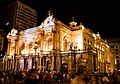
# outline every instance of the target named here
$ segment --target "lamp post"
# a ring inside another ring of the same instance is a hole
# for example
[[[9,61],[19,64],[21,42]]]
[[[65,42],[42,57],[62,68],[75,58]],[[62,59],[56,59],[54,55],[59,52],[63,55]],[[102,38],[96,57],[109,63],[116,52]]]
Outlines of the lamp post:
[[[70,46],[69,52],[68,53],[71,57],[71,68],[73,73],[77,72],[76,71],[76,57],[75,50],[71,49],[73,48],[73,43],[71,43]]]
[[[35,69],[37,68],[37,64],[36,59],[37,58],[36,54],[37,46],[37,42],[35,42],[35,46],[34,47],[35,51],[35,55],[34,59]]]

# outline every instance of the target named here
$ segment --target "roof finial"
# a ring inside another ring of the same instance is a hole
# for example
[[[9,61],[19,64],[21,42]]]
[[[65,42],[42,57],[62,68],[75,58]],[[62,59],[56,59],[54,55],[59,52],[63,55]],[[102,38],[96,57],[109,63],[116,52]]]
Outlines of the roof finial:
[[[74,17],[72,17],[72,21],[74,22]]]
[[[70,27],[73,27],[77,25],[76,21],[75,23],[74,21],[74,17],[72,17],[72,22],[70,22]]]
[[[51,9],[50,11],[49,9],[48,14],[50,16]]]
[[[100,34],[101,33],[97,32],[97,36],[100,36]]]
[[[51,7],[48,12],[48,16],[51,16],[52,15],[51,11]]]

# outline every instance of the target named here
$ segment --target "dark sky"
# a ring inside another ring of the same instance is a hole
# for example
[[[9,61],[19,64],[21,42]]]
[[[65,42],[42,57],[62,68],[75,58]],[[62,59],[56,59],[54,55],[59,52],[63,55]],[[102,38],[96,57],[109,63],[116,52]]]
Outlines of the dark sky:
[[[51,11],[54,15],[54,17],[66,24],[69,25],[69,21],[70,22],[72,21],[72,17],[74,17],[74,22],[75,20],[78,24],[78,26],[81,21],[85,27],[90,29],[95,33],[99,32],[102,38],[120,38],[119,29],[120,16],[119,9],[120,11],[120,6],[118,2],[113,2],[113,0],[107,1],[106,2],[101,0],[91,1],[93,0],[71,0],[73,1],[69,0],[18,0],[25,4],[31,7],[37,11],[38,15],[38,21],[37,25],[40,25],[41,23],[47,16],[48,11],[51,9]],[[1,8],[6,6],[11,3],[15,1],[16,0],[0,0],[0,4]]]

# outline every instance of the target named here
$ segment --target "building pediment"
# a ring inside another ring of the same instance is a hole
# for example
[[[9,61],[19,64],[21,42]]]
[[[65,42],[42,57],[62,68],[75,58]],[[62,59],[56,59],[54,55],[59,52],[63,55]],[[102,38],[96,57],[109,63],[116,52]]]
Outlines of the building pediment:
[[[49,16],[44,20],[45,21],[41,23],[40,27],[43,28],[50,27],[55,25],[55,20],[52,15]]]

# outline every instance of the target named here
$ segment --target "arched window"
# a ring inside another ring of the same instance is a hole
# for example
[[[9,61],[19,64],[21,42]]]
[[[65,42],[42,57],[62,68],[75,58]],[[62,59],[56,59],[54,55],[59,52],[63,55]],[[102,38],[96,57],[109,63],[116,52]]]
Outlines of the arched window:
[[[47,44],[48,50],[52,50],[52,38],[49,38]]]
[[[64,51],[68,50],[67,49],[67,43],[68,43],[66,39],[64,39],[63,48],[64,46]]]

